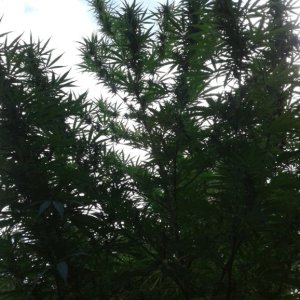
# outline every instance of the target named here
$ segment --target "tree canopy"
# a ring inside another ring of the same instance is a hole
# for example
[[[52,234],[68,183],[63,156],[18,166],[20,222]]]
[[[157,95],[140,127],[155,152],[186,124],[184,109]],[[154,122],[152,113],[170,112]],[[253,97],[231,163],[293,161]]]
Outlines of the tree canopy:
[[[73,81],[59,71],[58,61],[61,57],[53,58],[47,42],[35,41],[24,42],[21,36],[11,41],[2,33],[0,44],[0,297],[4,300],[76,300],[184,299],[189,300],[257,300],[300,299],[300,209],[299,30],[295,1],[281,0],[256,1],[252,0],[185,0],[160,4],[151,12],[135,1],[117,5],[105,0],[88,0],[99,23],[99,32],[83,39],[80,45],[81,69],[94,75],[99,83],[99,93],[106,91],[97,99],[89,99],[88,93],[76,94],[72,92]]]

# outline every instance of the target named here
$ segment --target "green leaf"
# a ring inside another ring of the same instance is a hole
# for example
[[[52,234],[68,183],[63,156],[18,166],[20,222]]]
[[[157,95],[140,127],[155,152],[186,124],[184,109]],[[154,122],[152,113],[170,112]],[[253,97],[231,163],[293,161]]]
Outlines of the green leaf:
[[[47,201],[49,200],[45,201],[40,205],[38,212],[38,215],[40,215],[45,211],[46,211],[49,206],[51,205],[51,201]]]
[[[68,276],[68,266],[66,262],[65,261],[61,261],[63,262],[58,263],[56,267],[57,271],[62,279],[65,281],[63,282],[67,282]]]
[[[54,201],[52,202],[54,207],[61,217],[62,219],[64,215],[64,207],[63,203],[62,203],[58,201]]]

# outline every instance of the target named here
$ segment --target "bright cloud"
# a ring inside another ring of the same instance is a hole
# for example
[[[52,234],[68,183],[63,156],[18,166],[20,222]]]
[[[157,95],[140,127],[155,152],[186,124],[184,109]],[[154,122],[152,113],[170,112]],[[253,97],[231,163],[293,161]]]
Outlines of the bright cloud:
[[[55,52],[56,55],[64,53],[60,63],[70,68],[72,67],[71,76],[78,80],[78,85],[82,86],[81,90],[89,89],[94,96],[98,96],[101,91],[95,89],[95,82],[89,75],[82,75],[75,65],[80,63],[80,60],[78,48],[79,46],[77,42],[82,40],[82,37],[90,36],[92,32],[97,31],[97,26],[86,0],[0,0],[0,16],[3,15],[3,19],[0,25],[0,33],[12,31],[14,36],[23,33],[23,39],[28,39],[31,31],[34,38],[39,38],[44,41],[51,37],[50,43],[50,47],[56,49]]]
[[[96,85],[96,80],[89,75],[81,73],[76,65],[81,62],[78,49],[79,45],[77,42],[81,41],[83,37],[89,36],[94,32],[98,30],[97,24],[87,0],[0,0],[0,18],[3,14],[3,19],[0,25],[0,33],[11,31],[13,37],[22,33],[25,40],[29,38],[31,32],[35,39],[39,38],[44,41],[48,40],[51,37],[49,46],[55,49],[54,55],[58,55],[64,53],[60,63],[67,66],[69,70],[72,67],[71,76],[77,80],[79,86],[78,91],[82,91],[89,90],[91,96],[99,97],[101,93],[100,87]],[[141,0],[145,7],[152,9],[158,5],[158,2],[166,2],[163,0]]]

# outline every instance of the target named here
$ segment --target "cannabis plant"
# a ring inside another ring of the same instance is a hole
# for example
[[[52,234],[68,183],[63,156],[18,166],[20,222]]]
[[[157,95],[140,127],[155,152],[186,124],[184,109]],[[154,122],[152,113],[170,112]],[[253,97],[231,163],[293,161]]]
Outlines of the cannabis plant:
[[[73,82],[57,64],[60,57],[53,58],[47,42],[7,38],[6,34],[1,35],[0,48],[0,298],[4,300],[28,299],[37,300],[107,299],[112,300],[166,299],[241,300],[299,299],[300,284],[299,253],[300,214],[299,137],[299,29],[295,4],[286,0],[255,1],[251,0],[185,0],[161,4],[149,11],[135,1],[118,5],[104,0],[89,0],[99,24],[100,31],[81,41],[82,69],[98,78],[101,99],[88,99],[87,93],[77,95],[72,92]]]
[[[295,299],[299,286],[299,122],[298,26],[294,4],[290,1],[272,0],[268,1],[192,0],[161,4],[152,12],[135,2],[119,5],[103,0],[90,0],[100,27],[100,33],[83,40],[81,49],[83,61],[81,67],[97,77],[101,86],[111,93],[111,103],[98,99],[99,110],[104,114],[115,100],[115,110],[108,120],[109,134],[120,144],[140,155],[140,160],[124,161],[124,170],[130,182],[131,192],[127,201],[139,209],[135,218],[124,221],[123,235],[135,246],[126,253],[116,252],[129,266],[121,280],[114,284],[120,288],[112,292],[109,299],[286,299]]]
[[[99,297],[107,298],[104,286],[109,283],[110,275],[119,264],[110,266],[113,248],[118,246],[115,229],[121,221],[119,216],[123,209],[122,204],[127,192],[122,189],[124,183],[120,161],[104,142],[108,143],[104,116],[98,116],[92,102],[87,101],[86,94],[76,95],[68,91],[72,85],[67,72],[59,76],[56,70],[59,57],[52,59],[52,52],[47,50],[48,42],[34,42],[32,38],[27,44],[19,37],[13,40],[4,34],[0,44],[0,153],[1,168],[0,173],[1,194],[0,201],[1,211],[0,224],[1,228],[0,249],[0,299],[95,299],[95,294]],[[98,131],[94,132],[96,123]]]

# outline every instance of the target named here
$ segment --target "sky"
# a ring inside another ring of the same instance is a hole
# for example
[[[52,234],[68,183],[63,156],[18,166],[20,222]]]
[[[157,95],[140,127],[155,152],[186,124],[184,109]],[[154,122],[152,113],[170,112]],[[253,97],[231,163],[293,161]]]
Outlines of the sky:
[[[89,89],[89,95],[95,97],[99,97],[101,93],[99,86],[97,88],[95,78],[87,74],[83,74],[76,65],[81,62],[78,49],[79,45],[78,43],[84,37],[88,37],[94,32],[98,30],[98,26],[87,0],[0,0],[0,17],[4,16],[0,25],[0,33],[12,31],[11,36],[16,36],[23,33],[23,39],[29,39],[30,31],[35,39],[40,38],[43,42],[51,38],[49,47],[55,49],[54,54],[59,55],[65,53],[61,59],[60,64],[66,65],[68,69],[72,68],[70,74],[72,78],[76,79],[79,87],[74,90],[80,93]],[[158,1],[154,0],[144,1],[149,8],[153,8]],[[116,3],[122,0],[115,0]]]
[[[70,77],[76,80],[77,88],[72,88],[72,91],[79,93],[89,90],[89,99],[98,98],[101,96],[108,97],[107,91],[99,85],[93,76],[86,73],[82,73],[77,66],[81,61],[78,42],[84,37],[88,37],[99,29],[95,18],[87,0],[0,0],[0,17],[3,16],[0,26],[0,34],[6,32],[11,32],[11,38],[15,37],[23,33],[22,39],[28,40],[31,32],[34,39],[39,39],[46,42],[51,37],[48,48],[55,49],[54,54],[57,56],[64,53],[60,61],[59,65],[65,65],[68,71],[71,67]],[[145,7],[154,8],[158,2],[164,2],[164,0],[139,0],[143,2]],[[130,149],[127,154],[141,156],[141,151],[133,151]],[[115,3],[120,2],[122,0],[115,0]]]
[[[3,17],[0,27],[0,33],[12,31],[11,35],[15,36],[23,33],[23,39],[28,39],[31,31],[35,40],[39,38],[43,41],[50,39],[49,48],[55,49],[54,55],[64,54],[59,63],[66,66],[69,70],[72,66],[70,76],[78,81],[79,86],[75,91],[80,92],[89,89],[91,94],[96,97],[100,95],[99,88],[96,87],[96,81],[89,74],[83,74],[76,65],[80,63],[80,58],[78,49],[79,45],[77,42],[97,31],[97,25],[92,12],[86,0],[0,0],[0,13]]]

